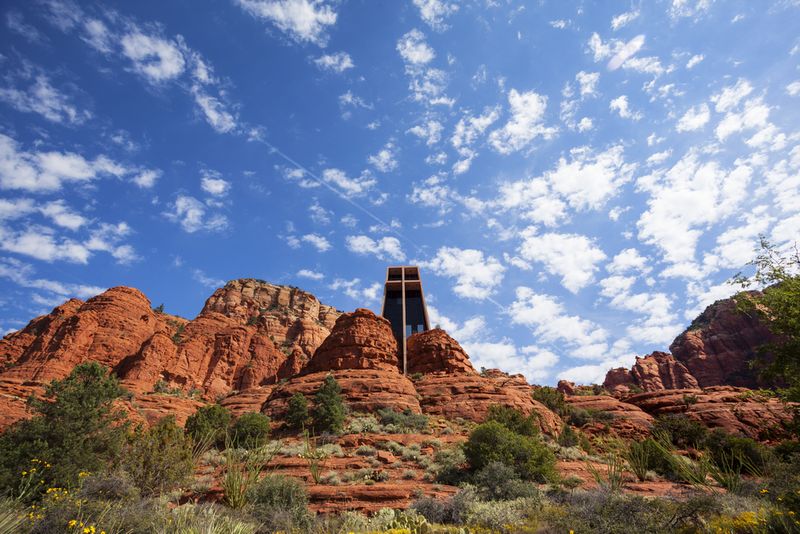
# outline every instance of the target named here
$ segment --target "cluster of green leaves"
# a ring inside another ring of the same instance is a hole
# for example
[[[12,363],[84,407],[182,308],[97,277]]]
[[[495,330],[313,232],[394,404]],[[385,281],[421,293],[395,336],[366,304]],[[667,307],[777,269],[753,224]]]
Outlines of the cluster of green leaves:
[[[410,409],[406,409],[402,412],[398,412],[388,408],[384,408],[377,411],[377,415],[382,425],[391,426],[393,430],[401,432],[421,432],[428,428],[428,415],[413,413]]]
[[[479,471],[493,462],[499,462],[513,468],[517,475],[524,480],[546,481],[554,477],[555,455],[538,437],[520,435],[497,421],[489,421],[478,426],[474,429],[463,446],[464,453],[470,468],[474,471]]]
[[[536,436],[539,432],[538,417],[535,415],[525,415],[518,410],[508,406],[498,405],[491,405],[489,408],[486,421],[494,421],[499,423],[516,433],[525,436]]]
[[[257,448],[262,445],[268,440],[270,429],[270,420],[266,415],[255,412],[247,412],[234,420],[229,410],[218,404],[214,404],[201,407],[187,419],[185,426],[186,431],[196,442],[212,444],[221,447],[230,446],[252,449]]]

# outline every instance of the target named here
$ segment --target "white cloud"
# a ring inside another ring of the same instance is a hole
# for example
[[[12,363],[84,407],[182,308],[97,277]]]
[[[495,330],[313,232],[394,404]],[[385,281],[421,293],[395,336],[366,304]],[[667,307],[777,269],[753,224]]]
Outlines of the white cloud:
[[[359,177],[355,178],[348,177],[343,171],[335,168],[324,169],[322,176],[323,180],[331,184],[336,186],[342,190],[346,196],[351,197],[361,196],[373,188],[377,182],[369,173],[365,172]]]
[[[578,131],[583,132],[591,130],[594,126],[592,119],[587,117],[583,117],[579,122],[577,126]]]
[[[399,39],[396,47],[401,56],[406,64],[414,66],[422,66],[432,61],[435,57],[435,53],[425,40],[424,34],[420,31],[416,29],[412,29]]]
[[[207,123],[216,131],[220,133],[227,133],[233,131],[237,126],[237,119],[231,112],[227,110],[225,103],[204,91],[198,84],[192,86],[191,93],[196,103],[200,109]]]
[[[621,14],[614,17],[611,22],[611,26],[613,30],[617,30],[622,27],[628,24],[632,21],[636,19],[640,16],[640,12],[637,10],[626,12]]]
[[[533,289],[522,286],[516,288],[516,298],[507,311],[512,323],[533,328],[533,332],[540,342],[565,344],[572,350],[571,355],[580,358],[598,359],[607,356],[608,349],[607,342],[608,333],[601,327],[590,321],[574,315],[569,315],[557,298],[544,294],[537,294]]]
[[[168,219],[181,225],[182,229],[188,233],[193,233],[202,230],[211,232],[225,230],[228,226],[228,220],[223,214],[213,214],[208,217],[207,208],[199,199],[186,195],[178,195],[175,201],[171,205],[171,211],[164,214]]]
[[[345,52],[339,52],[332,54],[325,54],[314,60],[314,62],[320,69],[330,71],[330,72],[341,73],[354,67],[354,64],[349,54]]]
[[[436,120],[428,120],[411,128],[407,132],[416,136],[425,141],[428,146],[434,145],[440,141],[442,132],[444,127],[443,127],[442,123]]]
[[[679,120],[676,126],[676,131],[680,132],[689,131],[694,131],[700,129],[708,123],[710,119],[710,111],[707,104],[703,103],[703,104],[690,108]]]
[[[606,269],[609,273],[622,275],[631,272],[646,274],[652,270],[647,263],[647,259],[641,255],[637,249],[633,248],[627,248],[615,255],[611,263],[606,265]]]
[[[202,190],[211,195],[217,197],[224,197],[230,190],[231,186],[230,182],[222,179],[220,174],[214,171],[206,170],[201,178],[201,186]]]
[[[149,188],[153,187],[158,179],[162,176],[162,172],[159,170],[145,170],[138,173],[132,180],[135,184],[141,188]]]
[[[373,166],[379,171],[384,173],[393,171],[397,168],[398,164],[396,157],[397,146],[391,141],[390,141],[385,144],[383,148],[373,155],[369,156],[368,161]]]
[[[0,133],[0,188],[25,190],[33,192],[50,192],[60,190],[64,183],[87,183],[101,176],[113,176],[120,177],[132,171],[102,155],[90,161],[80,155],[69,152],[20,152],[18,143],[12,138]]]
[[[110,53],[113,46],[112,42],[113,37],[105,24],[101,21],[97,19],[87,19],[83,25],[84,32],[81,39],[98,51],[105,54]]]
[[[88,223],[86,218],[70,209],[63,200],[56,200],[45,204],[40,208],[40,212],[45,216],[49,218],[57,225],[72,230],[76,230]]]
[[[453,147],[458,152],[462,159],[455,164],[453,169],[455,174],[462,174],[469,169],[474,158],[477,157],[477,153],[471,146],[485,133],[486,129],[498,119],[500,114],[499,109],[495,108],[485,108],[482,115],[474,116],[467,114],[459,120],[455,128],[452,136],[450,140]]]
[[[576,293],[591,283],[598,268],[598,264],[606,258],[605,254],[589,237],[578,234],[547,233],[539,236],[530,229],[523,233],[523,240],[519,248],[519,255],[527,261],[543,263],[547,272],[561,277],[561,284],[572,293]]]
[[[672,0],[669,12],[670,16],[674,18],[691,18],[696,20],[701,16],[707,13],[714,1],[715,0]]]
[[[15,11],[8,11],[6,14],[6,25],[9,29],[31,42],[44,42],[46,39],[34,26],[25,22],[22,13]]]
[[[325,252],[333,248],[328,239],[323,236],[313,233],[311,234],[302,235],[301,240],[312,245],[314,247],[320,252]]]
[[[616,111],[621,118],[627,118],[636,121],[640,120],[643,116],[640,112],[633,112],[629,107],[628,99],[626,95],[622,95],[612,100],[609,105],[609,110]]]
[[[614,56],[610,60],[607,65],[608,69],[613,71],[620,67],[640,50],[644,44],[645,40],[645,35],[638,35],[619,48]]]
[[[52,86],[46,75],[41,74],[36,77],[35,81],[31,86],[23,88],[0,88],[0,100],[4,101],[20,112],[32,112],[41,115],[49,121],[59,123],[81,124],[91,117],[91,113],[85,110],[79,110],[70,100],[67,96]]]
[[[323,274],[312,270],[306,269],[300,269],[296,274],[296,276],[313,280],[318,281],[322,280],[325,276]]]
[[[723,141],[733,134],[746,130],[766,127],[768,124],[768,120],[770,109],[759,97],[747,101],[741,111],[737,112],[729,111],[716,127],[715,132],[718,139]],[[719,103],[716,108],[720,108]]]
[[[309,214],[312,220],[315,224],[322,225],[326,225],[330,224],[332,212],[322,207],[316,199],[313,204],[309,208]]]
[[[380,293],[382,288],[381,284],[376,282],[366,287],[361,287],[361,280],[357,278],[348,280],[338,278],[329,286],[331,290],[341,291],[350,298],[357,301],[362,304],[366,305],[378,302]]]
[[[696,54],[691,57],[686,64],[686,69],[691,69],[697,65],[704,60],[705,56],[702,54]]]
[[[121,42],[123,54],[132,61],[134,71],[141,75],[151,83],[157,84],[177,78],[184,72],[185,60],[179,48],[175,42],[160,37],[147,35],[137,31],[123,36]]]
[[[82,243],[69,238],[59,238],[53,229],[43,226],[29,226],[23,230],[16,231],[0,226],[0,248],[7,251],[27,256],[47,262],[64,261],[72,263],[87,264],[92,252]]]
[[[716,104],[715,108],[717,112],[725,112],[734,108],[754,90],[752,86],[747,79],[739,79],[735,85],[724,88],[721,92],[716,94],[711,97],[711,101]]]
[[[441,247],[430,261],[420,262],[421,266],[432,270],[435,274],[455,279],[454,292],[461,297],[482,300],[489,298],[502,281],[505,268],[498,260],[491,256],[484,257],[483,251],[472,249],[461,249],[454,247]]]
[[[211,289],[215,289],[221,287],[225,285],[225,281],[221,279],[217,279],[208,275],[200,269],[192,269],[192,278],[199,283],[205,287]]]
[[[540,136],[545,139],[551,139],[558,130],[553,127],[546,127],[543,123],[548,98],[533,91],[519,93],[515,88],[510,90],[508,97],[511,116],[508,122],[501,128],[490,133],[489,142],[496,151],[502,154],[508,154],[525,148],[536,138]]]
[[[406,256],[402,250],[400,242],[396,237],[389,236],[374,240],[365,235],[360,235],[356,236],[347,236],[346,243],[348,250],[361,255],[367,255],[371,254],[382,260],[389,259],[401,262],[405,260]]]
[[[414,5],[419,9],[422,20],[432,28],[439,31],[446,29],[445,19],[451,15],[458,11],[459,6],[454,3],[450,3],[445,0],[413,0]]]
[[[791,96],[796,96],[800,95],[800,80],[791,83],[786,86],[786,92]]]
[[[322,46],[327,42],[327,30],[336,23],[337,15],[329,3],[322,0],[236,0],[239,6],[251,15],[258,18],[266,20],[298,42],[308,42]]]
[[[73,297],[80,298],[88,298],[104,292],[106,288],[91,285],[63,283],[58,281],[34,278],[34,268],[30,265],[13,258],[0,258],[0,277],[5,278],[22,287],[34,289],[54,294],[62,300]]]
[[[576,74],[576,80],[579,85],[579,92],[581,97],[596,96],[598,92],[596,91],[600,76],[600,73],[588,73],[584,71],[581,71]]]
[[[85,244],[86,248],[91,251],[103,251],[109,253],[116,259],[118,263],[125,264],[130,263],[139,259],[133,248],[129,245],[120,244],[122,240],[130,234],[131,230],[127,223],[122,222],[117,224],[102,223],[96,228],[91,231],[89,240]]]

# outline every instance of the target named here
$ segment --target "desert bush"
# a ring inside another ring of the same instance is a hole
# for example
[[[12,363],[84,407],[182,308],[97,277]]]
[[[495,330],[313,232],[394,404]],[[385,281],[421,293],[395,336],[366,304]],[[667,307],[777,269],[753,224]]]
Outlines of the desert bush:
[[[246,412],[236,419],[231,428],[231,441],[234,447],[249,448],[257,448],[265,444],[268,440],[270,429],[270,419],[266,415],[256,412]]]
[[[402,478],[406,480],[411,480],[416,478],[416,474],[415,470],[407,469],[402,472]]]
[[[308,498],[304,485],[295,479],[278,475],[267,475],[251,488],[249,495],[249,501],[252,505],[251,513],[269,532],[280,530],[288,532],[309,530],[311,522],[311,516],[308,509]]]
[[[683,415],[673,414],[658,416],[655,421],[652,430],[653,436],[663,435],[669,438],[672,444],[677,447],[682,449],[691,448],[699,449],[704,447],[708,434],[707,428],[698,422]]]
[[[378,419],[379,417],[381,424],[385,426],[387,431],[408,432],[421,432],[428,428],[428,417],[423,414],[414,414],[411,410],[407,409],[402,412],[398,412],[387,408],[377,410]]]
[[[221,483],[224,494],[225,503],[233,509],[239,509],[244,507],[250,502],[252,489],[258,484],[259,477],[262,471],[280,449],[280,443],[274,446],[265,445],[257,449],[247,450],[241,450],[227,447],[225,451],[226,455],[225,468]]]
[[[624,481],[623,477],[624,469],[624,464],[622,458],[617,455],[610,455],[604,468],[598,468],[591,462],[586,462],[586,467],[599,487],[613,493],[618,492],[622,489]]]
[[[762,497],[768,498],[777,503],[781,503],[786,509],[793,512],[796,516],[800,516],[800,455],[793,455],[788,461],[778,462],[772,462],[769,467],[762,491],[766,489],[766,492],[759,492]]]
[[[519,435],[496,422],[491,421],[477,426],[472,432],[463,446],[465,456],[472,470],[479,471],[491,462],[499,462],[513,467],[522,480],[545,481],[554,477],[555,458],[552,452],[537,438]]]
[[[573,428],[569,425],[565,425],[562,431],[559,435],[557,441],[560,446],[565,447],[573,447],[578,445],[579,441],[578,435]]]
[[[569,424],[579,428],[589,423],[594,422],[605,424],[609,424],[614,421],[616,416],[611,412],[600,410],[576,408],[572,407],[567,419]]]
[[[470,510],[474,504],[480,501],[479,495],[475,488],[465,484],[456,494],[449,498],[443,499],[438,499],[430,497],[423,497],[415,501],[411,504],[411,508],[424,517],[429,523],[446,524],[454,524],[459,525],[467,522]]]
[[[341,393],[341,388],[335,379],[332,375],[328,375],[320,387],[315,396],[315,405],[312,414],[314,428],[318,431],[322,432],[341,433],[344,423],[346,415],[346,408]]]
[[[374,446],[366,445],[360,445],[356,450],[356,454],[360,456],[374,456],[378,453]]]
[[[634,497],[607,492],[577,492],[565,495],[566,500],[562,506],[545,508],[543,515],[543,519],[553,532],[595,532],[607,534],[628,534],[634,532],[672,532],[671,524],[674,520],[674,510],[670,503],[664,499],[646,499],[638,496]]]
[[[75,484],[80,472],[98,472],[106,470],[119,459],[128,429],[124,414],[112,406],[113,401],[126,393],[117,380],[105,367],[94,362],[77,365],[66,379],[53,381],[47,386],[41,399],[31,398],[28,402],[35,415],[31,418],[15,423],[0,436],[0,492],[14,491],[18,484],[21,470],[35,459],[51,467],[38,469],[42,487],[66,487]]]
[[[462,447],[454,447],[439,450],[434,455],[434,463],[432,467],[437,481],[444,484],[457,485],[466,478],[467,474],[464,467],[467,462]]]
[[[376,418],[372,415],[367,415],[365,416],[355,417],[347,424],[346,433],[375,433],[380,431],[380,424]]]
[[[513,468],[500,462],[491,462],[474,475],[473,480],[482,498],[486,500],[512,500],[522,498],[538,497],[538,489],[532,484],[521,480]]]
[[[535,436],[539,434],[538,417],[534,415],[525,416],[522,412],[514,408],[500,405],[491,405],[489,408],[486,421],[494,421],[499,423],[518,434],[526,436]]]
[[[231,415],[228,409],[218,404],[199,407],[197,411],[188,418],[185,424],[185,431],[196,441],[210,441],[218,445],[224,445],[231,419]]]
[[[540,504],[538,499],[524,498],[505,501],[491,501],[487,502],[479,501],[472,503],[467,512],[465,521],[467,525],[481,529],[486,529],[492,532],[501,532],[505,529],[522,526],[529,519],[536,516]]]
[[[729,434],[720,429],[716,429],[706,436],[705,442],[711,461],[720,467],[728,466],[741,472],[753,475],[760,475],[769,461],[769,451],[763,446],[750,438],[735,436]]]
[[[627,461],[631,470],[640,481],[645,481],[648,476],[648,472],[652,469],[653,459],[650,458],[654,451],[645,440],[641,442],[632,441],[629,445],[625,455]]]
[[[79,498],[90,500],[119,501],[132,501],[140,498],[140,492],[131,477],[127,472],[120,470],[112,471],[114,472],[93,474],[83,479],[78,494]]]
[[[230,516],[224,508],[209,504],[200,505],[186,504],[176,508],[168,515],[166,523],[160,532],[167,534],[201,534],[254,534],[259,531],[259,526],[254,522]]]
[[[327,485],[341,485],[341,479],[336,472],[329,472],[325,474],[320,478],[320,483]]]
[[[132,481],[144,495],[156,495],[180,485],[192,472],[193,466],[191,440],[175,422],[174,416],[168,416],[161,419],[149,429],[138,428],[125,450],[121,465],[131,476]]]
[[[532,394],[532,398],[541,403],[552,411],[562,417],[566,416],[571,411],[571,407],[567,404],[563,393],[554,388],[548,386],[544,386],[533,390]]]
[[[288,427],[294,429],[299,430],[303,428],[309,423],[310,419],[308,407],[308,402],[306,398],[303,394],[298,392],[293,395],[289,400],[285,419]]]

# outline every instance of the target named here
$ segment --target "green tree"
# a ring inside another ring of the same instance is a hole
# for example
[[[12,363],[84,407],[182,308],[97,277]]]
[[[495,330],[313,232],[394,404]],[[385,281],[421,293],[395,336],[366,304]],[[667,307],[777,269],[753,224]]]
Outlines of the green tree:
[[[156,495],[180,485],[192,472],[194,466],[192,456],[192,441],[176,423],[173,415],[161,419],[149,429],[137,428],[126,448],[122,463],[123,469],[130,475],[133,482],[143,495]]]
[[[241,447],[250,449],[259,447],[267,442],[270,430],[270,419],[266,415],[256,412],[246,412],[236,419],[231,428],[231,436],[232,442],[235,447]]]
[[[197,411],[188,418],[185,425],[186,432],[197,441],[209,440],[219,445],[224,444],[225,439],[229,425],[231,421],[231,415],[228,409],[218,404],[199,407]]]
[[[553,387],[543,386],[533,390],[532,394],[532,398],[542,404],[555,413],[562,417],[568,415],[570,411],[570,407],[566,402],[564,394]]]
[[[501,424],[520,435],[531,436],[539,435],[538,417],[534,415],[525,416],[522,412],[514,408],[500,405],[491,405],[489,408],[486,421],[495,421]]]
[[[520,478],[524,480],[534,480],[543,482],[552,478],[554,474],[555,457],[552,451],[537,437],[523,436],[512,431],[503,425],[495,421],[489,421],[478,426],[474,429],[463,446],[464,453],[472,471],[479,471],[493,462],[499,462],[513,468]]]
[[[289,399],[286,417],[286,422],[289,427],[298,430],[304,428],[309,421],[309,415],[308,402],[304,394],[297,392]]]
[[[315,404],[312,415],[314,428],[318,431],[326,431],[334,433],[339,433],[342,431],[346,414],[346,408],[341,393],[341,388],[338,383],[332,375],[327,375],[315,396]]]
[[[112,402],[126,393],[114,376],[109,374],[108,369],[95,362],[90,362],[77,365],[66,379],[53,381],[47,386],[42,398],[31,398],[28,402],[35,414],[31,419],[20,421],[8,429],[0,438],[0,488],[7,490],[14,488],[19,480],[20,472],[29,468],[32,460],[50,465],[49,469],[41,467],[43,484],[67,487],[75,483],[80,472],[98,472],[106,469],[118,460],[128,432],[128,425],[124,412],[113,407]]]
[[[755,273],[748,278],[740,273],[732,280],[744,289],[749,289],[753,287],[765,287],[761,293],[748,291],[740,293],[735,297],[739,309],[745,313],[756,316],[764,323],[775,336],[777,340],[762,347],[759,352],[762,357],[763,374],[768,378],[779,378],[787,384],[785,394],[788,400],[800,401],[800,274],[800,252],[796,244],[792,252],[785,254],[761,235],[759,254],[750,264],[755,267]],[[763,357],[769,355],[769,360]]]

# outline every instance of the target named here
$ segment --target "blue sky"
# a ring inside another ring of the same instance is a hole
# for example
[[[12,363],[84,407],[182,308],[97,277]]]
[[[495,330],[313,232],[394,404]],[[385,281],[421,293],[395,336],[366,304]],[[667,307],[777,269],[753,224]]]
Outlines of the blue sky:
[[[433,319],[463,344],[476,365],[523,373],[534,383],[601,380],[606,369],[667,346],[705,305],[734,292],[726,281],[752,258],[759,233],[784,246],[800,235],[800,35],[800,3],[697,0],[634,2],[407,1],[247,0],[76,3],[52,0],[2,3],[0,45],[0,330],[12,331],[71,296],[86,298],[116,284],[138,287],[172,313],[194,318],[213,289],[234,278],[251,277],[300,286],[340,309],[378,308],[386,264],[419,263]]]

